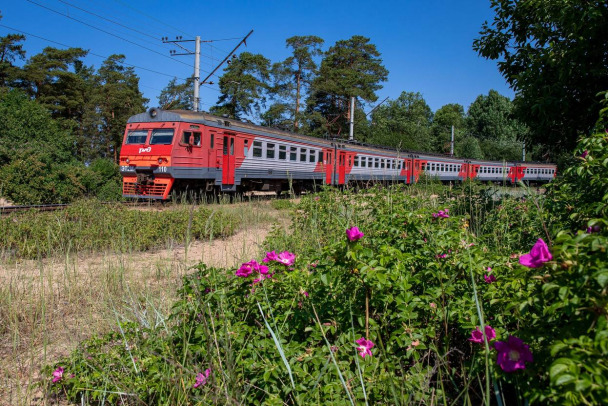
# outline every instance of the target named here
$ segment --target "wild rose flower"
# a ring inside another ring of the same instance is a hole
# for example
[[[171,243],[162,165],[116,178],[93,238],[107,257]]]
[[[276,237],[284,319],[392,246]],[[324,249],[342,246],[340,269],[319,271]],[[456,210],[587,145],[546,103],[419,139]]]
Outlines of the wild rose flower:
[[[429,305],[432,309],[436,309],[437,307],[437,305],[433,302],[432,301]]]
[[[431,215],[435,218],[448,218],[450,217],[448,213],[449,213],[449,209],[444,209],[446,210],[440,210],[436,213],[434,213]]]
[[[490,284],[494,282],[496,282],[497,278],[493,275],[491,274],[489,275],[484,275],[484,279],[486,283]]]
[[[358,350],[359,351],[359,355],[363,358],[367,355],[372,356],[371,350],[374,346],[374,344],[371,340],[367,340],[363,337],[359,338],[361,339],[355,341],[358,345],[357,351]]]
[[[309,294],[306,290],[305,292],[304,290],[303,295],[308,298],[309,296]]]
[[[275,251],[271,251],[266,253],[266,257],[263,260],[264,263],[267,263],[271,261],[276,261],[278,260],[278,256]]]
[[[211,371],[211,369],[207,369],[202,373],[198,373],[196,377],[196,381],[193,387],[196,388],[206,384],[208,378],[209,378]]]
[[[346,230],[346,234],[348,239],[352,242],[356,241],[360,239],[364,236],[364,233],[359,230],[358,227],[354,226],[356,227],[350,227],[352,228]]]
[[[528,345],[524,344],[524,341],[514,336],[509,336],[507,342],[498,341],[493,345],[498,352],[497,359],[497,364],[506,372],[513,372],[520,369],[525,369],[525,362],[533,362],[533,357]]]
[[[475,343],[483,344],[484,341],[483,334],[479,327],[475,327],[477,328],[473,332],[472,330],[471,336],[468,340]],[[484,330],[488,341],[490,341],[496,338],[496,333],[494,329],[490,326],[486,325]]]
[[[287,251],[284,251],[279,254],[276,260],[278,262],[286,266],[292,266],[295,261],[296,255]]]
[[[532,268],[537,268],[541,266],[546,262],[550,261],[553,258],[546,243],[542,239],[538,239],[529,254],[522,255],[519,259],[519,263],[527,267]]]
[[[258,263],[254,260],[251,261],[246,263],[243,263],[239,269],[235,272],[235,275],[239,277],[247,277],[251,275],[254,271],[255,270],[254,268],[256,264]]]
[[[598,233],[600,230],[601,229],[599,225],[595,225],[593,226],[589,226],[586,230],[586,232],[587,234]]]
[[[59,367],[51,374],[53,375],[53,379],[52,382],[55,383],[61,380],[63,376],[64,370],[64,368],[60,367]]]
[[[584,159],[588,156],[588,150],[585,150],[581,155],[580,157]]]
[[[448,254],[440,254],[436,255],[436,258],[441,259],[447,258]]]

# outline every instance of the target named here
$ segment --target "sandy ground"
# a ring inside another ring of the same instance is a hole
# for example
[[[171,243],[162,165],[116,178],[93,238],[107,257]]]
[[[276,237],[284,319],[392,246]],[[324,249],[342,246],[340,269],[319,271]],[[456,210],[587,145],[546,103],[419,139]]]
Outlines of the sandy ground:
[[[145,318],[154,323],[156,311],[167,314],[183,276],[192,271],[191,267],[201,262],[218,267],[234,267],[259,255],[261,245],[273,226],[269,223],[244,230],[223,240],[193,242],[187,249],[183,246],[167,247],[158,251],[126,254],[107,253],[69,256],[38,261],[26,260],[0,263],[0,350],[0,405],[49,404],[31,384],[40,380],[39,371],[42,366],[68,354],[82,340],[94,334],[116,327],[116,318]]]

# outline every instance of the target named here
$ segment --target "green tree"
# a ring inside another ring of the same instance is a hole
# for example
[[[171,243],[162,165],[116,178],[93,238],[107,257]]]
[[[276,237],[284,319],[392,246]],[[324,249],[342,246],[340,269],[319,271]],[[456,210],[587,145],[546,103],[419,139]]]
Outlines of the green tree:
[[[232,118],[240,119],[245,115],[259,114],[266,101],[266,93],[269,88],[270,72],[270,61],[260,54],[254,54],[247,52],[243,52],[237,57],[232,59],[225,69],[223,74],[219,81],[219,85],[221,93],[218,100],[217,105],[209,109],[215,114],[226,115]]]
[[[0,128],[0,189],[4,195],[14,202],[24,204],[62,202],[67,202],[81,195],[83,190],[77,175],[82,166],[74,160],[74,137],[67,131],[61,128],[45,108],[20,91],[15,90],[7,91],[0,90],[0,115],[3,119],[3,124]]]
[[[40,53],[30,58],[24,67],[23,80],[29,93],[50,112],[53,117],[71,121],[80,114],[81,107],[84,103],[83,96],[86,92],[86,86],[82,77],[75,71],[82,66],[81,58],[85,57],[88,52],[79,48],[70,48],[64,50],[48,47]],[[74,126],[71,122],[68,127]]]
[[[26,53],[21,42],[25,40],[25,36],[18,34],[8,34],[8,35],[0,38],[0,87],[11,86],[13,82],[19,75],[20,68],[13,65],[13,62],[17,59],[24,60]],[[0,20],[2,20],[2,15],[0,12]]]
[[[332,134],[339,134],[347,128],[349,104],[350,97],[355,97],[361,102],[373,102],[377,100],[376,91],[382,88],[381,83],[387,80],[388,71],[382,64],[380,54],[375,45],[370,43],[370,39],[362,36],[354,36],[349,39],[337,41],[324,55],[318,75],[311,84],[311,93],[307,101],[307,110],[311,115],[309,127],[318,134],[328,132]]]
[[[600,99],[597,95],[598,91],[608,88],[608,6],[605,0],[574,1],[570,0],[523,1],[492,0],[495,17],[491,24],[486,21],[483,25],[479,38],[474,41],[473,48],[483,57],[498,61],[498,67],[505,79],[516,92],[515,101],[517,116],[532,129],[525,139],[533,142],[545,144],[550,151],[573,150],[579,134],[589,134],[596,122]]]
[[[293,122],[291,115],[293,112],[287,104],[281,103],[273,103],[261,116],[261,125],[281,129],[285,131],[294,131]]]
[[[432,111],[420,93],[402,92],[400,96],[395,100],[388,101],[376,109],[372,114],[371,134],[368,142],[397,148],[402,150],[406,149],[422,151],[429,151],[431,147],[431,127],[433,115]]]
[[[98,72],[99,88],[97,94],[97,104],[101,118],[102,125],[101,129],[102,141],[105,146],[103,157],[113,158],[114,162],[118,162],[118,156],[122,142],[126,122],[129,116],[145,111],[148,99],[144,98],[139,89],[139,79],[132,67],[123,66],[125,55],[111,55],[103,63]]]
[[[490,90],[487,96],[483,95],[478,96],[468,109],[467,120],[467,133],[478,139],[485,159],[496,160],[521,160],[522,139],[529,133],[527,127],[514,117],[513,110],[513,101],[494,90]]]
[[[161,92],[158,98],[160,108],[167,110],[179,109],[188,110],[193,110],[193,94],[194,78],[191,77],[182,83],[177,83],[177,78],[173,78]]]
[[[292,49],[292,55],[285,60],[274,64],[272,68],[272,73],[275,83],[273,90],[274,95],[284,101],[280,104],[290,107],[291,113],[292,128],[296,133],[300,125],[301,117],[302,97],[303,93],[307,90],[316,74],[318,67],[314,58],[322,54],[321,47],[325,41],[318,36],[294,36],[286,40],[286,46]]]
[[[454,127],[454,133],[455,145],[463,139],[466,130],[464,108],[461,104],[448,104],[443,106],[434,113],[432,128],[432,152],[443,153],[450,153],[450,145],[452,126]]]

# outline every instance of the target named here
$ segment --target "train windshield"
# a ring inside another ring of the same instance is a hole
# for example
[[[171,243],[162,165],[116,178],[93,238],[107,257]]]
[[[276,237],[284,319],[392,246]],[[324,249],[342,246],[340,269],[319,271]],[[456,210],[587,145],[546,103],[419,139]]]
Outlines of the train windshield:
[[[150,145],[168,145],[172,144],[174,133],[174,129],[154,129],[152,133],[150,140]]]
[[[138,130],[134,131],[129,131],[127,135],[126,144],[145,144],[147,139],[148,131],[146,130]]]

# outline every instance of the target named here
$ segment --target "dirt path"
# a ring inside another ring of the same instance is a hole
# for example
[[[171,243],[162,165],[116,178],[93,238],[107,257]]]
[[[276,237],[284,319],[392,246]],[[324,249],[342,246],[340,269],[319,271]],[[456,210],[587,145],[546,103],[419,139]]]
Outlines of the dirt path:
[[[68,354],[83,339],[116,327],[116,320],[144,319],[153,324],[158,320],[158,314],[167,314],[176,297],[176,291],[183,277],[192,266],[202,262],[214,267],[234,267],[259,255],[262,243],[273,226],[269,223],[256,225],[223,240],[193,242],[187,249],[183,246],[168,247],[151,252],[90,254],[38,261],[26,260],[0,264],[0,405],[44,404],[41,393],[29,384],[41,379],[39,373],[40,367]]]

